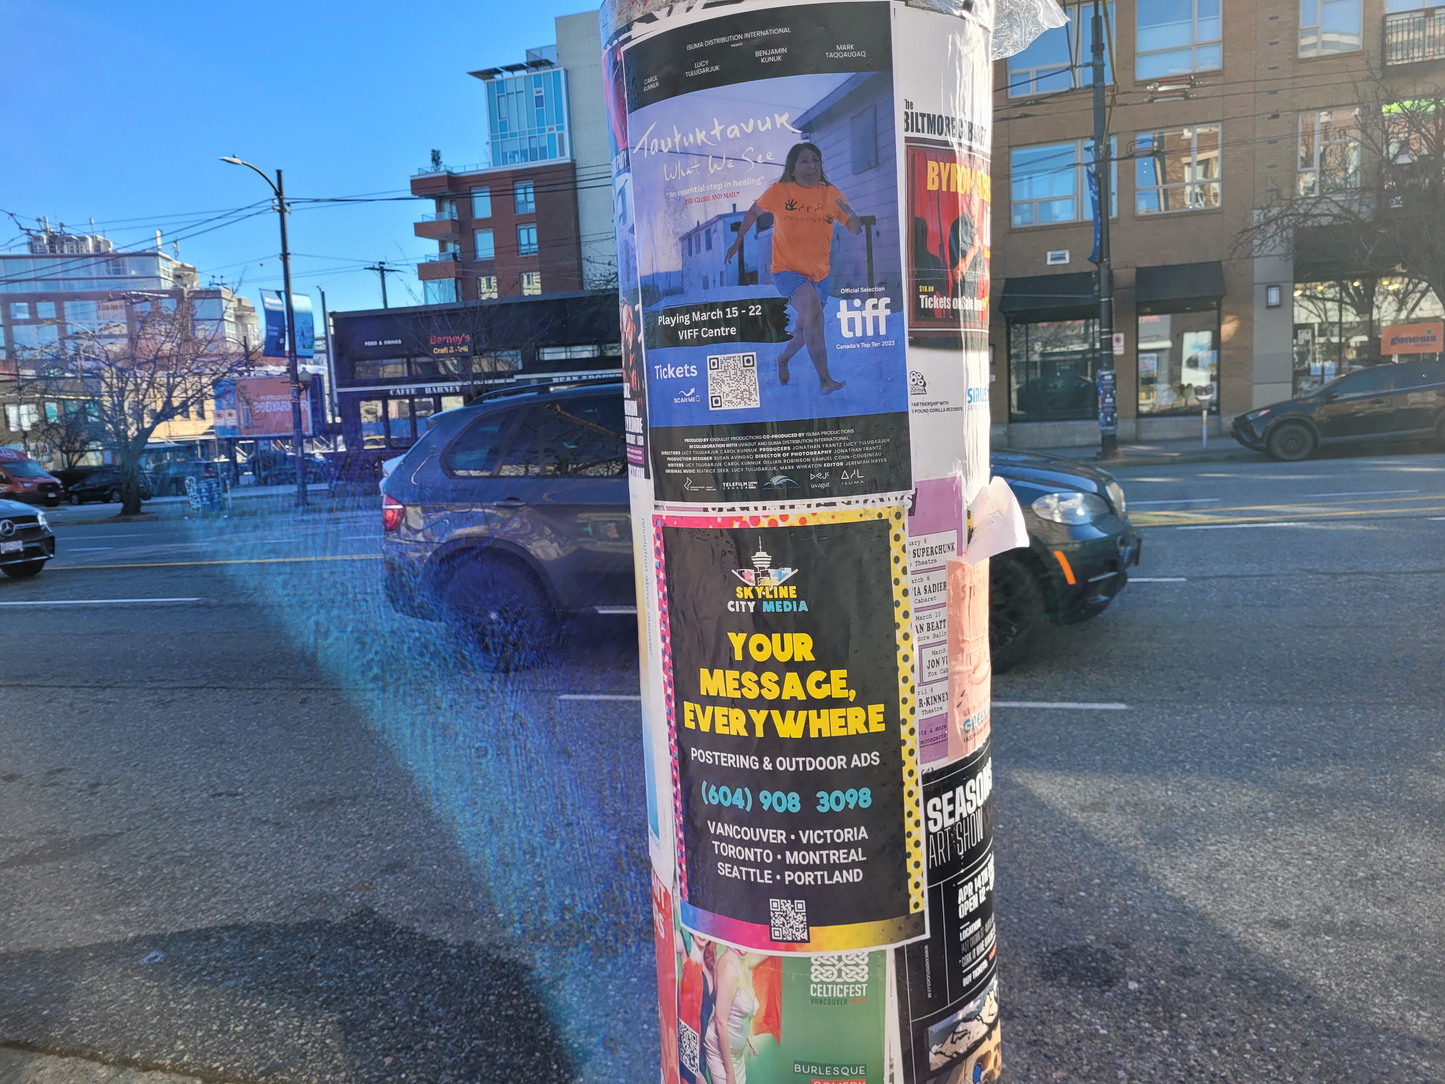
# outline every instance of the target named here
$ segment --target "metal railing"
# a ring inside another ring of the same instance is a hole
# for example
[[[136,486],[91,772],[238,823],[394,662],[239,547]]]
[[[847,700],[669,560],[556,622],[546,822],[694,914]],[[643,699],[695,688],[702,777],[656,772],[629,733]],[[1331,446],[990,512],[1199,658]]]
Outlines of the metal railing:
[[[493,168],[489,163],[472,163],[474,164],[456,165],[424,166],[417,169],[411,176],[419,176],[443,173],[453,174],[479,172]]]
[[[1417,63],[1432,60],[1445,59],[1445,5],[1386,15],[1384,20],[1383,49],[1384,64],[1390,66]]]
[[[418,221],[423,222],[454,222],[458,220],[458,212],[454,207],[450,209],[422,215]]]
[[[436,252],[427,254],[424,258],[423,262],[456,262],[460,260],[460,252]]]

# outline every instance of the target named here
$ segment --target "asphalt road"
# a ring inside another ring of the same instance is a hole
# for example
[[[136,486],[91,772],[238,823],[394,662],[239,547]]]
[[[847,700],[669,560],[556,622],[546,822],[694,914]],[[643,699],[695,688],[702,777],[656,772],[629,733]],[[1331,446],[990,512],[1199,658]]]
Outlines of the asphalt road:
[[[49,1054],[44,1079],[88,1081],[106,1065],[244,1081],[647,1081],[655,1078],[656,1025],[635,689],[635,629],[628,620],[598,620],[548,669],[506,678],[484,672],[435,627],[391,614],[379,593],[373,508],[295,513],[264,501],[229,519],[89,522],[104,512],[60,510],[61,558],[33,581],[0,584],[0,1046]],[[1445,456],[1415,454],[1279,465],[1261,461],[1122,471],[1146,548],[1134,582],[1099,620],[1047,633],[1033,661],[994,681],[997,701],[1112,707],[996,708],[993,720],[1004,1051],[1013,1081],[1444,1080],[1445,758],[1439,668],[1445,559]]]

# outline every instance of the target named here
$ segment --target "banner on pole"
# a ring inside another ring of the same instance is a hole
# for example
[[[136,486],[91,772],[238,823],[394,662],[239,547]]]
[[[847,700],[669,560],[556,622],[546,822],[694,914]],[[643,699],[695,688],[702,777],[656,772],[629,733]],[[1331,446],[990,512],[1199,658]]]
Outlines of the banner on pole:
[[[265,320],[263,356],[273,358],[288,358],[287,343],[285,301],[283,290],[261,290]],[[314,356],[314,320],[310,296],[292,294],[292,308],[296,323],[296,356],[309,358]]]

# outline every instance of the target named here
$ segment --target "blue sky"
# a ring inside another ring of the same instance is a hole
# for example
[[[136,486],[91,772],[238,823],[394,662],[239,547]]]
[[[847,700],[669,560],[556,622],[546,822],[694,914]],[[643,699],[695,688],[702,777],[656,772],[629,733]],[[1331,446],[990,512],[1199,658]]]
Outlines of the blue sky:
[[[8,46],[0,72],[5,169],[0,170],[0,208],[28,221],[45,215],[83,233],[91,219],[121,247],[153,246],[155,229],[164,229],[166,247],[179,236],[181,259],[239,289],[259,307],[258,289],[281,287],[277,215],[266,209],[267,189],[251,171],[221,163],[217,156],[235,154],[269,171],[284,169],[288,198],[407,194],[409,177],[438,147],[449,164],[483,161],[485,133],[483,85],[465,72],[524,59],[525,48],[554,42],[553,17],[588,9],[586,0],[490,1],[430,8],[365,0],[313,0],[303,4],[263,0],[239,5],[48,0],[0,0],[0,37]],[[333,311],[381,306],[377,274],[358,269],[379,259],[404,264],[437,247],[414,236],[411,223],[433,205],[407,201],[299,206],[290,217],[293,287],[320,302],[319,286]],[[410,267],[387,281],[392,305],[419,303],[421,289]],[[198,223],[249,204],[262,213],[234,224]],[[0,218],[0,244],[19,233],[8,218]]]

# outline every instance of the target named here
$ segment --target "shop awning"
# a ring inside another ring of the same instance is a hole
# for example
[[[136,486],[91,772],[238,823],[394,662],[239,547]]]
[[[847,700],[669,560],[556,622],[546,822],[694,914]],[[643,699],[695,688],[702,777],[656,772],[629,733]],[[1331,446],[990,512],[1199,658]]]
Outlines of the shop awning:
[[[1004,281],[996,309],[1015,322],[1079,319],[1097,315],[1098,303],[1094,274],[1090,272],[1009,278]]]
[[[1219,260],[1196,263],[1152,266],[1141,266],[1136,269],[1135,302],[1140,306],[1150,306],[1161,302],[1182,301],[1216,301],[1225,295],[1223,270]]]

